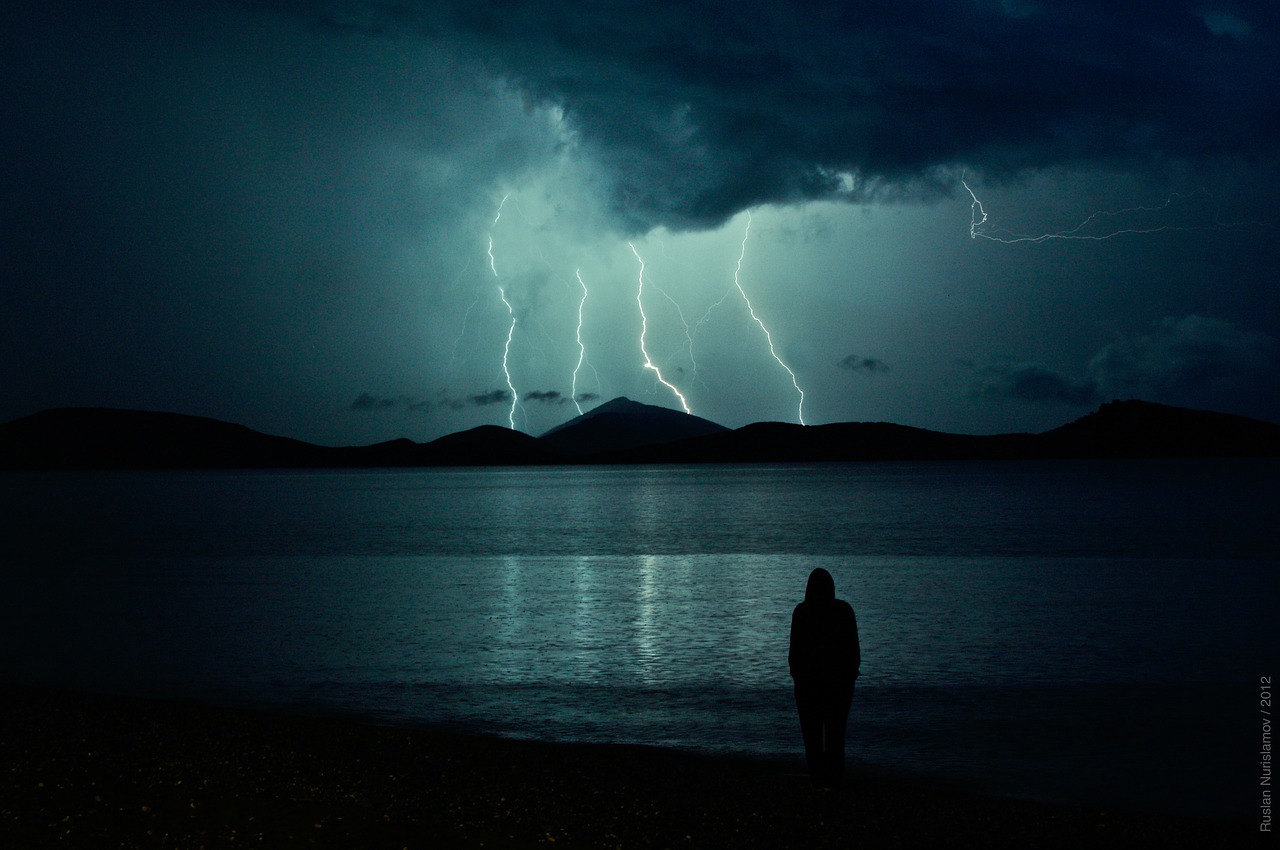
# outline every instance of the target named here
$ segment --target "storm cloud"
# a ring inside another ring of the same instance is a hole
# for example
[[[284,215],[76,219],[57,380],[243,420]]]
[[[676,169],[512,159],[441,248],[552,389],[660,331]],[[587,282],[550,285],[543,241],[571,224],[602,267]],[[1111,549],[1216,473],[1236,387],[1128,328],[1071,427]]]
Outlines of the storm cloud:
[[[623,229],[712,227],[750,206],[828,198],[856,200],[914,197],[954,190],[954,168],[978,164],[991,178],[1033,168],[1096,163],[1156,169],[1169,162],[1274,154],[1280,123],[1275,101],[1280,55],[1274,48],[1280,14],[1270,2],[1236,2],[1228,13],[1217,7],[1065,0],[1031,3],[907,0],[789,5],[755,0],[693,4],[638,2],[512,4],[490,0],[413,3],[281,3],[277,8],[337,27],[464,45],[536,105],[555,108],[601,169],[613,213]]]
[[[1192,315],[1180,318],[1166,317],[1151,332],[1118,340],[1102,349],[1089,363],[1089,374],[1105,395],[1112,397],[1140,397],[1184,404],[1268,385],[1275,386],[1280,376],[1280,348],[1273,337],[1220,318]]]

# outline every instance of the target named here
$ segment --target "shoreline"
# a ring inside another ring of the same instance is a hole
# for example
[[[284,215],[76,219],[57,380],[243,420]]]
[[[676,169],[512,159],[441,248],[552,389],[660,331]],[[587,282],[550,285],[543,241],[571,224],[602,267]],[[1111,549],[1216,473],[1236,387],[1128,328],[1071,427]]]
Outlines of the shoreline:
[[[1241,821],[1182,817],[989,796],[957,788],[875,773],[853,764],[844,788],[814,792],[798,759],[699,754],[644,746],[515,740],[429,727],[381,726],[342,716],[303,715],[157,699],[92,694],[52,687],[0,684],[0,751],[7,769],[0,783],[0,843],[7,847],[333,847],[337,848],[510,847],[656,848],[660,847],[793,848],[907,846],[929,841],[962,846],[1201,846],[1256,832],[1256,825]]]

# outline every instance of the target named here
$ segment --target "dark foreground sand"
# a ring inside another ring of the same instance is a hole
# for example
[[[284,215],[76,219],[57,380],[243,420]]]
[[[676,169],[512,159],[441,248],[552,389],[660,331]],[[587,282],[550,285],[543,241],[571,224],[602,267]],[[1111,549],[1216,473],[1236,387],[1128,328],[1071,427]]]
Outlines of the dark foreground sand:
[[[1256,825],[1064,807],[975,795],[855,773],[844,789],[814,792],[796,762],[706,757],[648,748],[520,742],[427,729],[384,728],[342,719],[307,717],[73,693],[28,687],[0,687],[0,764],[0,847],[172,848],[225,847],[441,848],[464,847],[716,848],[1224,846],[1256,834]]]

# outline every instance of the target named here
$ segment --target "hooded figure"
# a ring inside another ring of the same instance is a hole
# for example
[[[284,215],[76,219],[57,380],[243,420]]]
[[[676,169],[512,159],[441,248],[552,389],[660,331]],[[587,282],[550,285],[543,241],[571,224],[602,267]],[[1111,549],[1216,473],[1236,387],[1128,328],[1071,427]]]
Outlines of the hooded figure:
[[[828,571],[819,567],[810,574],[804,600],[793,611],[788,658],[811,781],[821,788],[839,784],[843,777],[845,730],[860,666],[860,648],[855,614],[850,604],[835,597],[834,580]]]

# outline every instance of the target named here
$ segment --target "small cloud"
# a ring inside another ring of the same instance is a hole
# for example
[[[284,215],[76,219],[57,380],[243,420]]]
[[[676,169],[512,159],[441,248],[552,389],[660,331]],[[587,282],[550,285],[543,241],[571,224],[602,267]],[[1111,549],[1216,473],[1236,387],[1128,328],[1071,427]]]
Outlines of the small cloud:
[[[601,397],[599,393],[591,392],[584,392],[578,394],[575,398],[576,401],[580,403],[593,401],[597,400]]]
[[[533,402],[543,402],[549,404],[562,404],[567,403],[567,399],[563,397],[561,392],[552,390],[554,391],[531,391],[523,397],[523,400]]]
[[[393,408],[408,410],[410,412],[416,413],[433,408],[436,403],[407,396],[388,397],[376,396],[367,392],[362,392],[349,406],[350,410],[361,411],[381,411]]]
[[[865,357],[850,354],[836,364],[840,368],[854,373],[863,372],[870,374],[887,373],[890,369],[883,361],[877,358]]]
[[[1225,36],[1240,41],[1248,40],[1254,33],[1254,28],[1249,22],[1227,10],[1216,9],[1202,12],[1200,16],[1205,26],[1213,35],[1221,37]]]
[[[469,400],[474,406],[487,406],[509,402],[511,397],[510,393],[506,390],[498,389],[481,394],[471,396]]]
[[[397,400],[383,397],[378,397],[366,392],[361,392],[351,404],[349,409],[360,411],[369,411],[386,409],[396,405]]]

